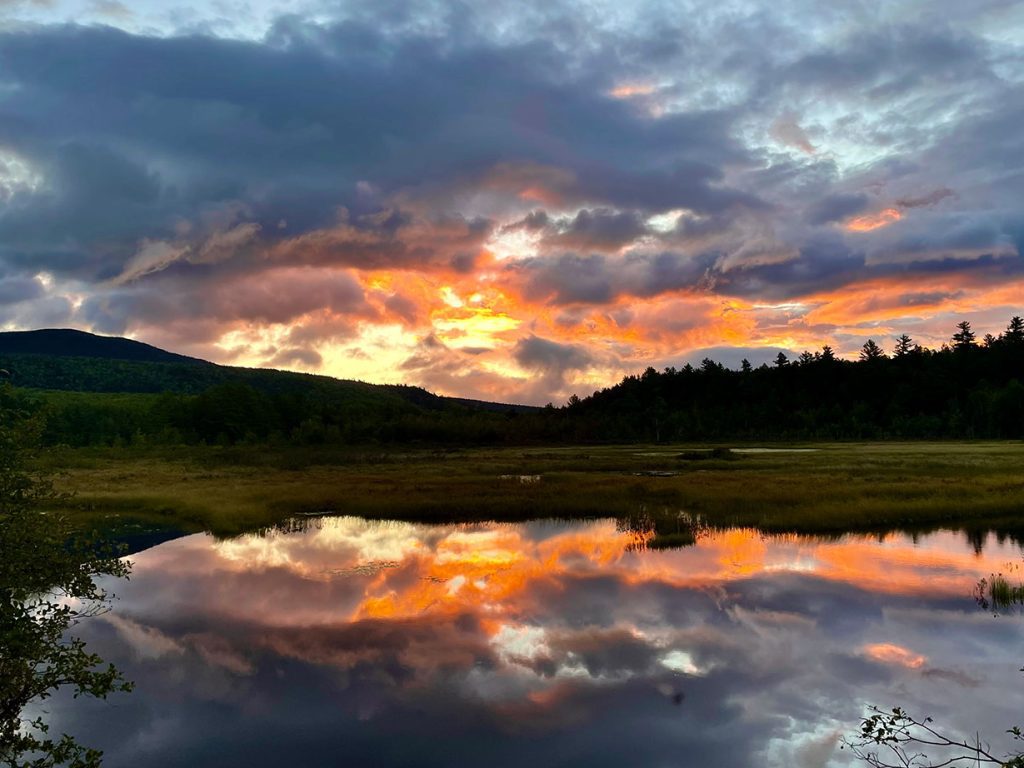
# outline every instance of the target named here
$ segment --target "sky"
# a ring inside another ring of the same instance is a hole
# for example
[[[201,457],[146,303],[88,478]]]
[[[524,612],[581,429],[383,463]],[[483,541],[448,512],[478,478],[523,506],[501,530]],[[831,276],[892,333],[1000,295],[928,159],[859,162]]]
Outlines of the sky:
[[[713,358],[732,366],[829,346],[851,358],[869,337],[888,349],[901,332],[935,348],[966,318],[980,334],[999,331],[1024,308],[1024,3],[1005,0],[814,1],[624,2],[400,0],[170,3],[158,0],[0,0],[0,329],[69,327],[131,338],[227,364],[284,368],[376,382],[417,384],[441,394],[540,404],[611,385],[625,374]]]

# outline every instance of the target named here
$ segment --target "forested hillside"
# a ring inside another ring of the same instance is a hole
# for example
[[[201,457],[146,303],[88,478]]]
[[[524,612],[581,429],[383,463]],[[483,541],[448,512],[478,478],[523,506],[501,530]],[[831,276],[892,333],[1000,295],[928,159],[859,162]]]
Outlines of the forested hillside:
[[[313,444],[416,443],[444,445],[822,439],[1024,438],[1024,320],[1014,316],[1004,333],[978,341],[968,322],[960,323],[949,344],[938,350],[923,349],[905,335],[888,354],[872,341],[866,342],[857,361],[838,359],[829,347],[791,360],[781,353],[773,366],[730,370],[708,358],[699,366],[647,371],[582,399],[574,396],[564,407],[537,409],[443,398],[416,387],[382,386],[287,372],[223,367],[205,363],[158,362],[26,354],[0,355],[0,365],[21,391],[27,406],[46,412],[46,443],[71,445],[233,443]]]
[[[27,402],[47,413],[45,440],[51,444],[87,445],[148,442],[166,444],[189,443],[281,442],[322,443],[410,440],[459,441],[462,435],[473,441],[493,442],[502,439],[495,430],[507,414],[531,413],[537,408],[440,397],[418,386],[380,385],[288,371],[223,366],[175,354],[126,339],[103,337],[72,330],[41,331],[0,333],[0,377],[24,392]]]
[[[173,362],[203,365],[213,365],[206,361],[166,351],[153,346],[126,338],[101,336],[72,329],[38,329],[40,330],[0,332],[0,356],[17,355],[43,355],[53,357],[82,357],[145,362],[169,363]]]

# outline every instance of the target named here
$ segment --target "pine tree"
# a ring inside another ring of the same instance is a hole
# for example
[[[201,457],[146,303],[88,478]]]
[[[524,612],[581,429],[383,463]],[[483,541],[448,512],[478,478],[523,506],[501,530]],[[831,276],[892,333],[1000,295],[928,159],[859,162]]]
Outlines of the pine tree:
[[[882,359],[886,357],[885,353],[882,350],[872,339],[868,339],[863,346],[860,353],[860,361],[872,361]]]
[[[965,320],[957,324],[958,331],[952,336],[953,348],[957,350],[965,350],[974,347],[976,343],[976,335],[972,330],[970,322]]]
[[[911,337],[906,334],[903,334],[898,337],[894,350],[894,356],[898,358],[908,356],[914,349],[915,345]]]
[[[1004,341],[1013,344],[1024,344],[1024,319],[1019,316],[1014,316],[1011,320],[1003,337]]]

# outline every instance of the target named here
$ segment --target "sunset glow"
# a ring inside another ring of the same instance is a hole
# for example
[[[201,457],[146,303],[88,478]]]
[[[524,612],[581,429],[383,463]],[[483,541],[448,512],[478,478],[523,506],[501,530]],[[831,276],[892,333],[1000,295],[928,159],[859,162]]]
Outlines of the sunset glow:
[[[902,213],[896,208],[887,208],[875,213],[856,217],[850,220],[845,224],[845,228],[852,232],[869,232],[889,225],[902,219],[903,217]]]
[[[244,21],[196,9],[187,21],[150,4],[118,12],[54,3],[0,3],[0,104],[8,118],[0,138],[0,328],[72,327],[135,339],[221,363],[294,369],[377,382],[419,384],[441,394],[541,404],[613,384],[624,375],[716,357],[731,366],[829,346],[851,358],[869,337],[888,351],[901,332],[932,348],[947,342],[956,322],[968,318],[978,333],[998,333],[1020,308],[1024,287],[1019,202],[1023,193],[1018,105],[1024,71],[1016,46],[1021,20],[993,1],[939,13],[951,25],[936,27],[913,11],[847,15],[787,1],[764,16],[755,4],[669,9],[655,3],[463,8],[399,3],[392,11],[353,3],[306,17],[257,1]],[[937,72],[932,50],[950,51]],[[748,34],[770,19],[771,35]]]

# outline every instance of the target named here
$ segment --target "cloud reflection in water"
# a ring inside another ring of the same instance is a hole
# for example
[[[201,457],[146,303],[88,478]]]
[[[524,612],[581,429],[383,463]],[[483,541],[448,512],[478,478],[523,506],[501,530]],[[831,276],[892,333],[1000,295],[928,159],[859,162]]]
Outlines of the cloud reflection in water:
[[[95,650],[123,666],[139,686],[133,696],[106,704],[57,702],[57,726],[85,733],[107,751],[107,766],[150,765],[584,765],[817,766],[845,764],[837,736],[855,727],[864,703],[899,704],[966,730],[991,723],[993,739],[1019,718],[1023,635],[1020,617],[993,617],[977,609],[970,595],[974,582],[1021,557],[1018,548],[991,540],[979,555],[961,533],[938,533],[915,541],[904,535],[817,540],[798,536],[767,537],[746,529],[712,533],[685,550],[645,551],[612,521],[430,526],[335,518],[310,521],[306,529],[221,541],[193,535],[141,553],[115,611],[85,629]]]

